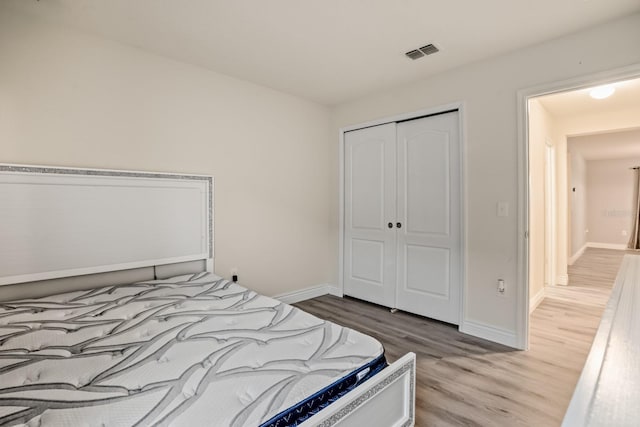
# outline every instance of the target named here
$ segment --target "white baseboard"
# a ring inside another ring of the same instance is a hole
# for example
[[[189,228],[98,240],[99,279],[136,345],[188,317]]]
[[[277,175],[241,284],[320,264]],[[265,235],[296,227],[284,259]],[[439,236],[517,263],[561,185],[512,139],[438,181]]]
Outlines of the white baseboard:
[[[545,287],[544,287],[534,295],[534,297],[530,299],[530,306],[529,313],[532,313],[544,299],[545,297]]]
[[[581,257],[588,246],[588,243],[585,243],[574,255],[570,257],[568,261],[568,265],[572,265]]]
[[[617,250],[626,250],[628,245],[624,244],[615,244],[605,243],[589,242],[585,245],[590,248],[612,249]]]
[[[470,320],[467,319],[462,322],[459,327],[459,331],[470,335],[515,348],[518,348],[518,341],[515,332],[489,325],[482,322]]]
[[[329,293],[331,295],[342,298],[344,295],[342,289],[335,285],[329,284],[325,285],[328,287]]]
[[[569,276],[567,275],[558,275],[556,278],[555,284],[557,285],[566,286],[569,284]]]
[[[337,286],[329,284],[319,285],[274,296],[273,298],[288,304],[292,304],[306,300],[329,294],[335,296],[342,297],[343,295],[341,291]]]

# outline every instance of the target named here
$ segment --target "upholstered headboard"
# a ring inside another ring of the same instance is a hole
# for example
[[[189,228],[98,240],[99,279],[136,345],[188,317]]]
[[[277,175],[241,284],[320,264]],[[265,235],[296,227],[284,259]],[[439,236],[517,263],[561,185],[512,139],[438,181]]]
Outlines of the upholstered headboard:
[[[5,285],[202,260],[210,272],[213,268],[213,178],[209,176],[125,171],[8,165],[0,165],[0,285]]]

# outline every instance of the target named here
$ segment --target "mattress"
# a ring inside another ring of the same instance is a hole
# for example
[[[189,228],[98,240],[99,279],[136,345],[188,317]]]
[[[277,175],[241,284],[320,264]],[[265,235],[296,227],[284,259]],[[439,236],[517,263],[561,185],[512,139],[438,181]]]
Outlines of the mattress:
[[[291,306],[261,295],[209,273],[200,273],[161,280],[62,294],[44,298],[0,303],[0,424],[38,426],[105,426],[156,425],[273,426],[296,425],[296,414],[305,418],[384,366],[383,349],[378,341],[356,331],[322,320]]]

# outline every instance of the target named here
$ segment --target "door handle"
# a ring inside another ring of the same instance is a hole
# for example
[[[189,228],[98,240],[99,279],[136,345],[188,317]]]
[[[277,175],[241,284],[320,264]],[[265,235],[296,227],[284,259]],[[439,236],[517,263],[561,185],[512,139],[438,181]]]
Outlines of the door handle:
[[[388,228],[393,228],[393,223],[391,222],[388,223]]]
[[[401,228],[402,226],[403,225],[399,222],[397,222],[396,225],[397,228]]]

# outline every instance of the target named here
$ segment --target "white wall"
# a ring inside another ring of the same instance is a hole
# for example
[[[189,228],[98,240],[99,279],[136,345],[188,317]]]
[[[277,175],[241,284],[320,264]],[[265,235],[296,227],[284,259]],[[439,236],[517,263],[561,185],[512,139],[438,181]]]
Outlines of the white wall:
[[[216,270],[227,277],[232,267],[239,267],[240,282],[265,294],[272,295],[329,282],[336,258],[329,256],[329,204],[334,194],[328,190],[336,152],[330,142],[328,109],[311,102],[100,38],[46,24],[0,8],[0,162],[15,163],[196,173],[215,175],[215,232]]]
[[[529,227],[530,237],[529,241],[530,261],[529,270],[530,296],[531,300],[543,289],[545,282],[545,201],[546,194],[545,186],[546,140],[551,138],[552,131],[552,124],[545,109],[534,99],[529,102],[529,167],[530,175],[529,190],[531,206],[529,220]]]
[[[631,105],[626,108],[619,110],[613,110],[595,114],[581,114],[564,116],[557,118],[561,124],[565,134],[569,136],[577,136],[616,130],[627,130],[640,127],[640,101],[637,105]]]
[[[546,193],[547,143],[554,147],[556,159],[559,155],[564,158],[562,150],[566,151],[566,140],[558,128],[558,123],[536,99],[530,99],[529,104],[529,196],[530,200],[529,223],[529,251],[530,255],[529,274],[529,290],[530,300],[536,302],[546,282],[546,201],[547,197]],[[564,241],[566,233],[558,230],[565,230],[563,226],[559,227],[560,211],[565,213],[566,209],[559,209],[557,197],[560,187],[557,182],[566,172],[566,167],[559,168],[558,161],[549,167],[555,168],[556,183],[554,197],[555,213],[555,239],[556,243],[553,272],[556,277],[552,278],[553,284],[558,284],[557,275],[566,274],[566,258],[562,257],[558,246],[562,247],[559,242]]]
[[[374,94],[336,107],[334,113],[335,150],[338,150],[338,132],[341,127],[365,122],[369,120],[446,104],[455,101],[465,101],[465,132],[467,232],[467,286],[464,320],[500,336],[503,342],[516,343],[517,318],[516,287],[524,285],[516,282],[517,241],[517,186],[518,180],[517,159],[518,142],[517,123],[517,91],[545,83],[640,63],[640,15],[636,14],[627,18],[503,56],[446,72],[437,76]],[[338,248],[338,163],[335,155],[332,170],[334,195],[333,200],[334,218],[332,236]],[[496,217],[497,201],[507,201],[510,205],[510,217]],[[497,278],[505,278],[507,286],[506,296],[499,295],[496,291]],[[332,275],[337,281],[337,270]],[[334,257],[337,261],[337,248]]]
[[[629,235],[632,231],[632,224],[634,192],[634,174],[630,167],[640,166],[640,157],[630,159],[606,160],[591,160],[587,162],[587,174],[588,196],[587,210],[589,234],[589,242],[619,245],[626,245],[629,240]]]
[[[569,139],[569,159],[570,163],[569,196],[569,200],[571,208],[571,226],[570,255],[573,256],[577,254],[588,241],[588,229],[587,220],[588,216],[587,203],[590,197],[589,191],[587,187],[587,162],[579,152],[572,149],[571,139]]]

